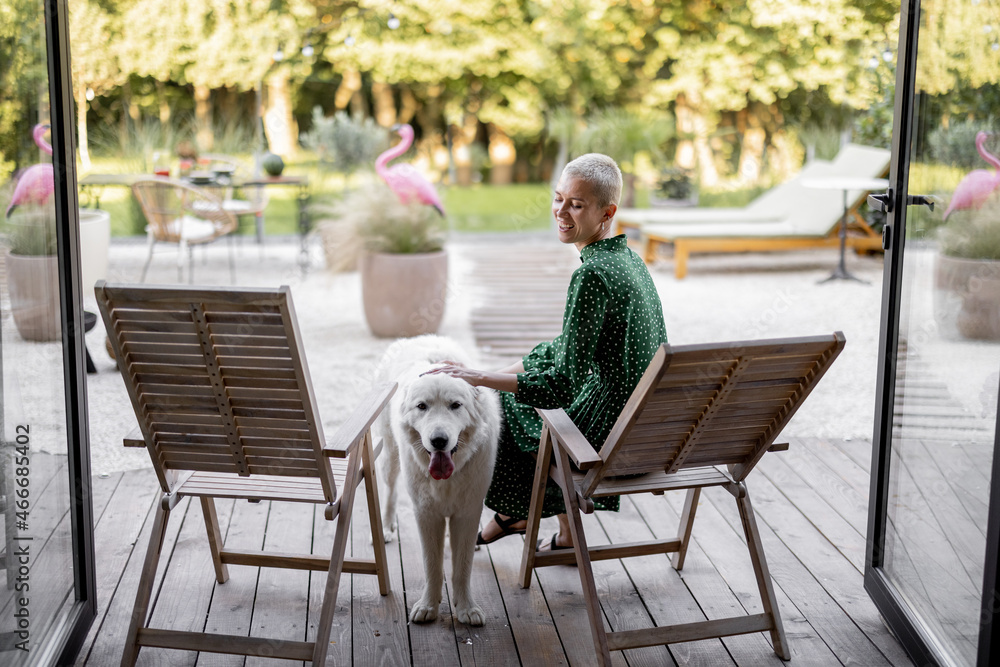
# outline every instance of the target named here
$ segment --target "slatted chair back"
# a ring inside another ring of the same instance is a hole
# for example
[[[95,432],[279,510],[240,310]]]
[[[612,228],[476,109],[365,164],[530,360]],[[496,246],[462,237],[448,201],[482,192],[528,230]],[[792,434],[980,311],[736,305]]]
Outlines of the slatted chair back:
[[[327,503],[338,498],[329,463],[323,453],[324,440],[288,286],[277,289],[163,288],[110,285],[100,281],[96,288],[97,300],[139,422],[139,427],[164,491],[169,493],[186,479],[184,472],[215,472],[220,482],[257,475],[284,477],[318,477]]]
[[[664,471],[669,474],[687,468],[728,464],[734,481],[744,480],[843,348],[845,337],[839,332],[831,336],[679,346],[662,345],[654,357],[601,450],[602,465],[590,471],[583,485],[585,492],[594,490],[605,477]]]

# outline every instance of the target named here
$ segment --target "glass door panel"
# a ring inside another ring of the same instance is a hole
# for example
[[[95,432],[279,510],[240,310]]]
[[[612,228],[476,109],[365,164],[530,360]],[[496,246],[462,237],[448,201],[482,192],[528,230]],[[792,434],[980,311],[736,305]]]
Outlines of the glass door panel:
[[[50,102],[49,53],[65,51],[65,44],[50,52],[57,32],[50,21],[65,21],[65,3],[36,0],[13,0],[3,12],[16,28],[16,39],[0,39],[0,60],[5,62],[0,80],[0,370],[0,634],[0,664],[7,666],[57,664],[75,634],[85,632],[92,617],[81,611],[81,586],[84,581],[81,530],[91,531],[91,526],[81,526],[79,507],[89,503],[89,485],[80,486],[80,458],[86,456],[86,439],[68,418],[68,388],[79,379],[79,369],[70,368],[63,334],[69,320],[62,297],[66,291],[60,271],[69,276],[65,174],[56,179],[53,164],[53,132],[67,129],[65,108]],[[56,214],[61,200],[64,212]]]
[[[895,169],[905,175],[905,195],[929,195],[936,206],[910,205],[896,212],[895,229],[905,229],[902,251],[894,254],[891,269],[898,292],[894,345],[886,349],[893,358],[883,366],[896,371],[883,385],[881,443],[887,468],[881,501],[885,512],[880,567],[886,583],[936,660],[945,664],[974,665],[977,661],[982,605],[984,567],[1000,373],[1000,261],[1000,220],[999,133],[995,107],[983,103],[981,91],[969,90],[969,71],[957,76],[952,68],[987,59],[995,69],[1000,48],[1000,8],[996,3],[925,0],[919,3],[918,41],[900,45],[901,54],[915,47],[913,97],[897,103],[897,114],[913,111],[908,137],[896,138]],[[957,43],[953,36],[960,28],[967,37]]]

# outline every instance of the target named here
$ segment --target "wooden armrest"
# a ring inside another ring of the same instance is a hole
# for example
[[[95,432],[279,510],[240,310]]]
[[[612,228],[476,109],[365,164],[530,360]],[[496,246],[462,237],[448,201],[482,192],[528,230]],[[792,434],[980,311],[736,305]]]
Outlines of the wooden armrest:
[[[337,458],[346,458],[362,438],[385,407],[398,385],[394,382],[384,384],[373,388],[333,437],[329,439],[323,451],[326,456]]]
[[[568,416],[563,409],[546,410],[536,409],[545,422],[554,438],[561,445],[575,465],[581,470],[587,470],[595,467],[603,463],[601,457]]]
[[[123,438],[123,445],[126,447],[145,448],[146,444],[140,428],[136,426]]]
[[[789,443],[774,443],[769,447],[768,452],[774,452],[787,451],[789,448]]]

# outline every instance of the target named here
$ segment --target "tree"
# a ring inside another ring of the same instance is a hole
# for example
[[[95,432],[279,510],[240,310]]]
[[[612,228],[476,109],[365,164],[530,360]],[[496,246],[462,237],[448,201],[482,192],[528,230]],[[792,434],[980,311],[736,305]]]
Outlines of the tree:
[[[277,53],[293,52],[300,48],[299,23],[314,15],[312,6],[304,0],[287,0],[277,7],[269,0],[134,0],[125,15],[123,62],[132,73],[161,80],[172,80],[192,86],[196,105],[196,121],[199,144],[203,150],[212,148],[210,90],[226,87],[242,90],[256,89],[265,79],[273,95],[270,108],[286,109],[272,124],[271,140],[285,146],[294,146],[295,127],[290,114],[291,105],[288,79],[293,67],[274,58]]]
[[[34,123],[44,121],[47,116],[48,93],[43,18],[36,3],[31,0],[5,0],[0,6],[0,182],[6,181],[15,170],[28,162],[38,162],[40,153],[33,143],[31,131]]]
[[[90,170],[90,158],[87,119],[89,99],[96,95],[101,95],[124,83],[127,77],[121,69],[119,62],[119,52],[121,41],[121,17],[108,11],[91,0],[75,0],[70,3],[69,24],[70,29],[71,65],[74,98],[76,103],[78,152],[84,170]]]
[[[701,1],[673,4],[664,8],[663,26],[656,31],[657,46],[647,59],[647,68],[660,70],[643,100],[653,108],[674,104],[679,132],[686,137],[678,145],[677,162],[684,167],[698,166],[703,185],[711,185],[718,180],[710,143],[721,110],[748,112],[759,117],[767,109],[759,127],[772,136],[784,126],[779,102],[795,92],[821,91],[831,104],[864,107],[874,94],[866,67],[868,45],[882,37],[879,27],[867,22],[863,11],[847,0],[723,0],[716,2]]]

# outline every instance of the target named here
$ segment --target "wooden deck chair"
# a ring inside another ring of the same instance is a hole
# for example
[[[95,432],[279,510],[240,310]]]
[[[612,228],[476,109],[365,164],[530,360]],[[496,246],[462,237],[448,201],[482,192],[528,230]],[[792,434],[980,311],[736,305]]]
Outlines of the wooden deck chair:
[[[96,287],[97,300],[139,424],[138,433],[124,444],[148,449],[161,489],[121,665],[132,666],[142,646],[248,655],[265,655],[324,664],[341,572],[376,574],[382,595],[388,594],[389,584],[373,462],[376,455],[369,428],[396,389],[394,383],[373,389],[330,441],[324,437],[288,286],[275,289],[173,288],[99,283]],[[327,571],[323,601],[315,642],[269,639],[156,629],[146,626],[151,594],[170,510],[186,495],[200,498],[217,582],[227,581],[229,564]],[[326,520],[338,519],[330,557],[225,549],[216,516],[214,498],[285,501],[324,504]],[[374,560],[345,559],[356,487],[365,481],[374,548]]]
[[[538,410],[544,419],[520,572],[520,586],[528,588],[535,567],[577,563],[596,651],[601,665],[611,665],[610,651],[764,631],[770,631],[775,654],[788,661],[790,655],[745,480],[765,452],[788,448],[773,441],[845,345],[844,335],[839,332],[829,336],[672,347],[666,343],[658,350],[599,452],[594,450],[563,410]],[[735,497],[764,608],[760,614],[617,632],[606,632],[594,579],[591,561],[673,552],[673,568],[682,569],[702,488],[721,486]],[[588,547],[580,514],[593,512],[593,499],[603,496],[683,490],[688,490],[676,539]],[[560,483],[575,547],[565,551],[536,551],[542,500],[548,476]]]

